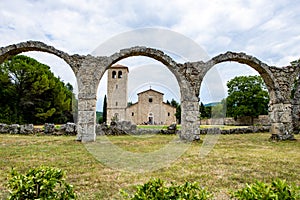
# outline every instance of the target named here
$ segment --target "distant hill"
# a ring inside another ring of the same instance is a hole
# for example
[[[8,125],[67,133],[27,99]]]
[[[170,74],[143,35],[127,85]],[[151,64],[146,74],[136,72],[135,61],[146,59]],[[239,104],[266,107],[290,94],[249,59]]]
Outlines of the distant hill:
[[[210,107],[215,106],[221,103],[222,102],[210,102],[212,103],[204,104],[205,107]]]

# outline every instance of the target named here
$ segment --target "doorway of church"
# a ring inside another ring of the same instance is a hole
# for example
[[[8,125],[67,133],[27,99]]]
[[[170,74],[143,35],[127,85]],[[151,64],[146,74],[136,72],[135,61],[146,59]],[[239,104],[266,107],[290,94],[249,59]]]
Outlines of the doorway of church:
[[[154,118],[152,113],[149,113],[148,118],[148,124],[153,125],[154,123]]]

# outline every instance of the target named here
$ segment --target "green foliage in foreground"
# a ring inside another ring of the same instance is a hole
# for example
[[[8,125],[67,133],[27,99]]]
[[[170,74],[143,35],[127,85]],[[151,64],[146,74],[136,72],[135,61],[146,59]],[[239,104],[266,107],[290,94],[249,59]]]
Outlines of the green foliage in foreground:
[[[298,187],[294,185],[289,185],[285,180],[278,179],[274,180],[273,180],[271,184],[269,184],[262,182],[258,181],[251,185],[247,184],[245,185],[247,186],[233,193],[232,196],[239,200],[251,200],[255,199],[272,200],[295,200],[300,199],[300,187]]]
[[[72,185],[67,184],[63,178],[65,174],[61,169],[54,168],[42,166],[35,168],[31,169],[24,175],[18,172],[13,169],[11,172],[10,177],[8,181],[8,186],[10,189],[10,195],[9,200],[14,200],[18,199],[23,200],[28,199],[51,200],[49,199],[62,200],[67,200],[76,199],[75,193],[74,193]]]
[[[178,185],[172,182],[170,186],[166,186],[164,181],[160,179],[152,179],[146,183],[142,185],[137,186],[137,190],[135,194],[131,196],[127,193],[121,189],[121,193],[125,198],[133,200],[158,200],[156,199],[163,200],[176,199],[181,200],[179,199],[186,200],[204,200],[211,199],[212,195],[207,191],[199,186],[199,184],[195,182],[195,183],[186,182],[186,183],[182,185]]]
[[[159,179],[151,179],[151,180],[142,185],[138,185],[135,194],[130,195],[122,189],[121,192],[124,198],[132,200],[155,200],[159,199],[162,200],[177,199],[184,200],[205,200],[213,198],[212,194],[206,190],[200,187],[198,183],[196,182],[193,183],[187,182],[182,185],[178,185],[172,182],[170,186],[167,186],[163,180]],[[264,182],[257,181],[250,185],[248,184],[243,188],[232,193],[231,198],[241,200],[251,200],[255,199],[260,200],[295,200],[300,199],[300,187],[293,184],[288,184],[285,180],[277,179],[268,184]]]

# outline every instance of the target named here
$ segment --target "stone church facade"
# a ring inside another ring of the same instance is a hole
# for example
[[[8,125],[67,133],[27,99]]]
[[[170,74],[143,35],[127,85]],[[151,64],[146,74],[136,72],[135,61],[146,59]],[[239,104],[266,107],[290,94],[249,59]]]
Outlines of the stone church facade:
[[[129,72],[128,67],[120,65],[115,65],[108,69],[107,96],[107,123],[110,123],[112,119],[116,119],[120,121],[130,121],[135,124],[166,124],[168,125],[176,122],[175,111],[176,113],[176,108],[164,102],[163,101],[163,96],[164,94],[158,91],[151,89],[138,93],[138,102],[132,104],[128,106],[128,97],[127,93],[128,75]]]

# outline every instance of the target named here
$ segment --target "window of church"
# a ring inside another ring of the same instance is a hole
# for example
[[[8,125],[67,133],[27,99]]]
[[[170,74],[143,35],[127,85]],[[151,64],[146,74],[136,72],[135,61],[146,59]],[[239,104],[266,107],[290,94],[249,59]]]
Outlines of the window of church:
[[[122,78],[122,71],[119,71],[118,74],[118,78]]]
[[[168,112],[168,116],[170,116],[170,112]]]
[[[118,85],[116,83],[116,89],[118,89]]]
[[[153,99],[151,98],[149,98],[149,102],[152,103],[153,101]]]
[[[116,102],[116,106],[118,106],[118,102]]]
[[[113,71],[112,74],[112,78],[115,79],[117,74],[116,71]]]
[[[134,112],[132,112],[132,116],[134,116]]]

